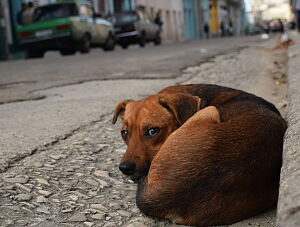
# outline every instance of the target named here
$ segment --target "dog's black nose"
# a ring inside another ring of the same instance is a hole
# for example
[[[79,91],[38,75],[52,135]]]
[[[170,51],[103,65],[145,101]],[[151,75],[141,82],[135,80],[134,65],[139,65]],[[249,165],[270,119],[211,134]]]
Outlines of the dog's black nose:
[[[120,164],[119,167],[120,171],[124,174],[129,176],[133,174],[136,168],[136,164],[133,162],[124,162]]]

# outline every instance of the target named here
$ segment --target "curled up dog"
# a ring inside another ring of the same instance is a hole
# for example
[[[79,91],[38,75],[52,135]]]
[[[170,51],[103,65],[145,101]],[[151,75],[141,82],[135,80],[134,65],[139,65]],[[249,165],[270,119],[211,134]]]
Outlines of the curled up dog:
[[[112,123],[116,123],[118,116],[121,115],[122,121],[121,135],[128,147],[119,166],[120,170],[138,183],[136,202],[140,210],[147,215],[158,218],[167,219],[178,224],[204,226],[231,224],[264,211],[277,203],[283,139],[287,125],[274,105],[257,96],[242,91],[216,85],[194,84],[168,87],[156,94],[139,101],[125,100],[117,105]]]

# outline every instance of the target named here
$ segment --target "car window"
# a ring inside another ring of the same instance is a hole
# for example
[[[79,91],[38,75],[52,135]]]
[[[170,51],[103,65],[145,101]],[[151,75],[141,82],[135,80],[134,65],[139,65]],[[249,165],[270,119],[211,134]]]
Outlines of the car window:
[[[119,13],[121,14],[116,14],[108,18],[108,20],[109,20],[113,23],[118,24],[122,24],[134,22],[138,20],[138,15],[135,13]]]
[[[93,12],[91,8],[86,5],[81,5],[80,8],[80,15],[84,17],[91,17],[93,16]]]
[[[145,14],[143,12],[139,11],[138,10],[138,15],[141,20],[145,20],[146,18]]]
[[[150,21],[150,17],[149,17],[148,13],[144,13],[144,17],[146,21],[147,20]]]
[[[74,4],[53,4],[55,5],[42,6],[44,7],[39,7],[34,11],[33,20],[35,22],[42,21],[59,18],[72,16],[76,16],[78,15],[78,11],[76,5]]]

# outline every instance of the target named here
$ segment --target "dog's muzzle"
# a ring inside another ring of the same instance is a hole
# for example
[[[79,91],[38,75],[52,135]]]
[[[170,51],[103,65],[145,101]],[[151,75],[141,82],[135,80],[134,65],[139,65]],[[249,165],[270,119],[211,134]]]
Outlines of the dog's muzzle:
[[[124,162],[119,165],[119,168],[121,172],[125,175],[130,176],[130,177],[133,181],[137,181],[138,180],[142,177],[147,176],[150,166],[150,161],[148,162],[147,160],[146,168],[142,170],[138,170],[136,167],[136,164],[133,162]]]
[[[133,175],[136,168],[136,164],[133,162],[124,162],[120,164],[119,167],[120,171],[125,175],[131,176],[132,175]]]

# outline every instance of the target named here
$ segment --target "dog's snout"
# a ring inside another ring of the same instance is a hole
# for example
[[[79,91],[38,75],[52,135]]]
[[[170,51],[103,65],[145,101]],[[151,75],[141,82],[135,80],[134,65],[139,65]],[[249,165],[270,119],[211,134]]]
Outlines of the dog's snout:
[[[133,162],[124,162],[120,164],[119,167],[120,171],[124,174],[129,176],[133,174],[136,168],[136,164]]]

